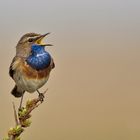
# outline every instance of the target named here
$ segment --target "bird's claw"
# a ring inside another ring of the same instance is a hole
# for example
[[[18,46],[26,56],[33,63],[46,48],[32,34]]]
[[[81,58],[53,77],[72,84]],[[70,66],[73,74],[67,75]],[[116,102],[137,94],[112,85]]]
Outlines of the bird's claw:
[[[39,96],[38,96],[41,102],[45,101],[44,100],[44,96],[45,97],[43,93],[39,93]]]

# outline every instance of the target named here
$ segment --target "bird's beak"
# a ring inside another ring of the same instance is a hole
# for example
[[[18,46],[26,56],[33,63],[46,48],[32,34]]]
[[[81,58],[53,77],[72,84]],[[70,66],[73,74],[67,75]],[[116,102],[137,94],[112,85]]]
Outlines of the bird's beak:
[[[47,33],[36,37],[35,40],[37,41],[34,41],[38,44],[42,46],[54,46],[51,44],[42,43],[42,41],[44,38],[45,37],[51,33]]]

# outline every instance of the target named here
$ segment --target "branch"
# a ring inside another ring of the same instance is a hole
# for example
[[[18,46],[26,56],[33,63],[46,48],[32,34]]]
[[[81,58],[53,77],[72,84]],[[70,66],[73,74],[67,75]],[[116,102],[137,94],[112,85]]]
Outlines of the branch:
[[[29,127],[31,123],[30,119],[31,117],[31,112],[36,108],[44,101],[41,100],[43,99],[39,97],[31,100],[29,100],[27,101],[25,107],[20,107],[22,108],[18,109],[18,115],[15,107],[15,104],[13,103],[14,116],[16,125],[15,127],[9,129],[8,134],[8,136],[2,139],[5,140],[20,140],[20,136],[26,127]],[[44,97],[44,94],[47,92],[48,88],[44,93],[42,93]]]

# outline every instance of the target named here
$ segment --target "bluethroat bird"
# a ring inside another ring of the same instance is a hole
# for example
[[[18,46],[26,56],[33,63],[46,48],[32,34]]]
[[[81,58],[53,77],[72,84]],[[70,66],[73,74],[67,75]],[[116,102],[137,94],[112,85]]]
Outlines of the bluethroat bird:
[[[26,91],[30,93],[37,91],[42,101],[43,101],[44,95],[41,93],[40,93],[38,89],[40,88],[47,82],[51,71],[55,66],[53,59],[49,53],[45,50],[45,46],[51,46],[53,45],[49,44],[42,43],[43,38],[49,34],[50,33],[43,34],[43,35],[35,33],[28,33],[24,35],[23,35],[17,44],[16,49],[16,56],[14,57],[9,69],[9,74],[15,82],[15,86],[11,92],[15,97],[22,97],[21,100],[25,92]]]

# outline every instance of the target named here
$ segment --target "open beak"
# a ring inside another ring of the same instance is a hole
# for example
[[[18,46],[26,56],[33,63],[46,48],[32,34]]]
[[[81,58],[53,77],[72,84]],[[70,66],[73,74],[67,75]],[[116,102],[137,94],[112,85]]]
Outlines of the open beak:
[[[35,39],[37,44],[41,45],[42,46],[54,46],[51,44],[47,44],[42,42],[42,41],[46,36],[50,34],[51,33],[47,33],[36,37]]]

